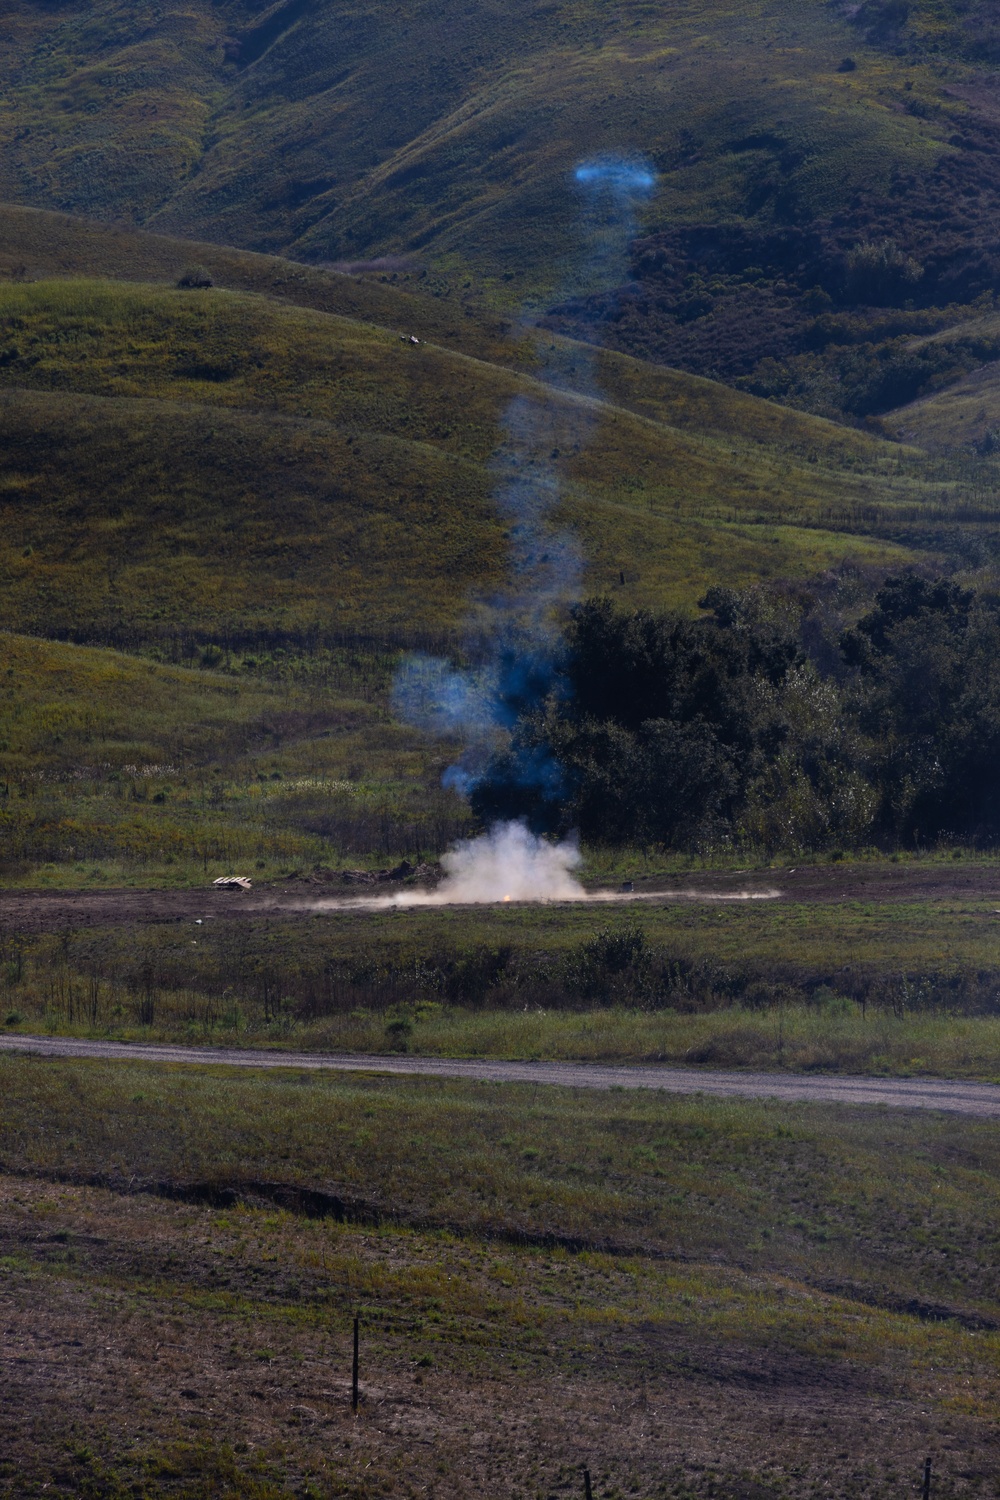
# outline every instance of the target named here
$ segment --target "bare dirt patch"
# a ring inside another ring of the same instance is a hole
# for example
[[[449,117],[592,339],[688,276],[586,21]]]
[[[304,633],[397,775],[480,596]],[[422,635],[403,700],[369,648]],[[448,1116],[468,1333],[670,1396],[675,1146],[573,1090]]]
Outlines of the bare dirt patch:
[[[553,1259],[542,1252],[505,1253],[412,1234],[312,1225],[252,1210],[227,1212],[0,1177],[0,1494],[193,1495],[495,1496],[581,1493],[580,1464],[590,1465],[597,1495],[808,1495],[837,1481],[837,1493],[872,1497],[906,1492],[927,1448],[935,1453],[941,1495],[980,1493],[998,1455],[994,1415],[981,1386],[979,1416],[965,1413],[890,1355],[867,1364],[795,1348],[796,1335],[728,1337],[695,1319],[669,1320],[678,1293],[667,1270],[652,1291],[660,1315],[634,1321],[633,1284],[649,1267],[611,1272],[600,1259]],[[348,1396],[351,1312],[360,1301],[364,1320],[361,1412],[353,1417]],[[831,1303],[822,1315],[852,1325],[870,1315]],[[601,1315],[580,1317],[580,1296]]]
[[[831,864],[741,872],[701,872],[636,880],[632,899],[638,908],[651,904],[684,904],[763,896],[784,903],[913,902],[930,904],[968,900],[1000,899],[1000,872],[992,863],[956,862],[953,868],[940,864]],[[27,933],[124,925],[146,925],[188,921],[288,920],[320,909],[324,896],[285,887],[264,887],[250,891],[202,889],[164,890],[109,889],[98,891],[13,890],[0,893],[0,923],[9,929]],[[364,896],[356,898],[359,911],[364,910]],[[387,894],[403,887],[386,885]],[[346,892],[347,910],[353,903]]]

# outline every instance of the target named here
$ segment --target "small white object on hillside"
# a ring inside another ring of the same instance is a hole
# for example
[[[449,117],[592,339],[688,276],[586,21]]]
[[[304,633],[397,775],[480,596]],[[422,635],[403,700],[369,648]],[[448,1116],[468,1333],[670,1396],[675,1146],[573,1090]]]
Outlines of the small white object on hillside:
[[[234,876],[221,877],[214,880],[213,884],[216,888],[250,890],[252,886],[250,879],[244,876]]]

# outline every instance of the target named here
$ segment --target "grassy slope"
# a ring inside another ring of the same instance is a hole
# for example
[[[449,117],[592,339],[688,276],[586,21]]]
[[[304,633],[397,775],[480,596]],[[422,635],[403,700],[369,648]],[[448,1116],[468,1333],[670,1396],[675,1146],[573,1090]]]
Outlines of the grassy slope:
[[[508,567],[505,527],[491,500],[491,456],[503,435],[502,416],[516,398],[544,408],[562,455],[564,494],[555,522],[571,524],[584,541],[589,590],[613,590],[623,602],[690,609],[708,584],[811,573],[846,558],[890,567],[938,547],[967,488],[927,466],[918,453],[730,391],[726,387],[606,352],[592,370],[605,399],[554,392],[544,381],[547,359],[579,360],[581,385],[592,369],[576,347],[554,339],[531,370],[430,342],[411,347],[385,326],[243,291],[184,292],[156,285],[72,279],[0,284],[0,394],[6,438],[0,458],[0,557],[6,629],[43,636],[61,633],[191,660],[207,638],[223,642],[229,667],[301,677],[303,690],[258,690],[286,726],[275,771],[359,783],[392,814],[372,845],[349,838],[347,848],[387,855],[435,845],[456,829],[456,808],[432,790],[436,749],[385,723],[390,660],[378,662],[359,711],[351,675],[329,643],[373,636],[390,647],[455,642],[471,602],[499,586]],[[233,752],[228,728],[220,722],[213,748],[204,734],[196,764],[222,763],[233,797],[206,814],[204,781],[165,807],[127,808],[70,780],[43,795],[30,772],[48,765],[49,746],[8,731],[6,775],[20,787],[7,852],[23,875],[26,861],[149,859],[162,878],[237,858],[272,865],[337,855],[299,820],[262,819],[246,803],[250,763]],[[175,761],[176,749],[108,757],[97,728],[84,739],[63,733],[60,775],[97,762]],[[163,716],[161,742],[175,733],[175,684],[124,662],[121,681],[150,688]],[[7,714],[30,722],[47,667],[16,666]],[[964,530],[988,539],[994,512],[983,502]],[[320,741],[311,720],[317,714],[337,730]],[[185,716],[200,716],[194,685]],[[87,683],[89,656],[73,657]]]
[[[0,1419],[0,1484],[117,1496],[284,1500],[292,1495],[483,1495],[580,1493],[581,1447],[599,1495],[696,1500],[752,1494],[802,1500],[832,1486],[859,1500],[886,1500],[917,1481],[924,1451],[933,1451],[935,1491],[950,1498],[990,1493],[998,1402],[994,1228],[998,1166],[989,1126],[893,1115],[613,1097],[581,1103],[570,1095],[344,1080],[258,1079],[4,1059],[3,1158],[16,1174],[0,1181],[0,1255],[10,1367]],[[344,1186],[401,1216],[449,1222],[451,1232],[317,1221],[254,1200],[222,1210],[130,1192],[150,1176],[243,1183],[263,1176]],[[655,1253],[612,1254],[498,1242],[488,1230],[560,1233],[565,1226]],[[351,1314],[362,1312],[362,1412],[353,1418],[348,1401]],[[31,1178],[44,1170],[107,1173],[125,1193]]]
[[[475,1235],[515,1230],[578,1237],[591,1245],[659,1251],[681,1258],[716,1255],[732,1266],[794,1275],[822,1286],[860,1286],[891,1305],[909,1298],[995,1315],[1000,1297],[994,1256],[998,1164],[996,1131],[991,1122],[884,1111],[618,1094],[579,1096],[573,1090],[465,1084],[440,1081],[239,1074],[207,1068],[42,1062],[4,1055],[0,1153],[8,1169],[114,1174],[126,1180],[233,1183],[274,1180],[314,1185],[406,1220],[429,1218]]]
[[[734,0],[660,8],[634,3],[614,12],[587,0],[571,6],[485,4],[445,14],[428,2],[409,8],[403,25],[391,10],[229,4],[164,7],[137,30],[131,5],[104,0],[95,7],[73,1],[55,10],[22,0],[5,14],[4,197],[109,218],[127,217],[224,242],[266,248],[294,245],[328,258],[414,248],[538,285],[571,247],[578,217],[568,171],[581,154],[633,148],[652,154],[665,177],[659,217],[745,212],[767,184],[773,138],[792,140],[799,160],[783,190],[807,216],[848,205],[858,188],[889,180],[893,165],[929,163],[946,146],[948,123],[892,110],[908,64],[868,49],[844,19],[816,1],[768,0],[751,11]],[[866,65],[851,75],[836,72],[844,53],[857,53]]]
[[[135,882],[138,877],[178,884],[228,872],[236,862],[265,875],[336,856],[338,851],[294,816],[301,802],[346,803],[359,819],[391,804],[387,838],[406,841],[426,818],[445,815],[443,839],[461,818],[457,805],[436,791],[435,744],[390,722],[385,704],[386,661],[345,652],[330,654],[283,682],[167,666],[109,651],[0,634],[0,845],[7,871],[32,869],[34,880]]]
[[[48,774],[68,773],[86,764],[120,770],[127,765],[180,765],[213,756],[229,759],[265,737],[263,727],[283,706],[281,693],[265,684],[144,662],[107,650],[83,648],[4,634],[0,638],[0,690],[4,700],[2,754],[3,775],[11,778],[33,769]]]
[[[888,433],[907,442],[915,442],[932,451],[954,452],[991,451],[990,438],[1000,427],[1000,361],[995,357],[1000,349],[1000,315],[988,312],[924,340],[913,340],[915,351],[930,350],[943,344],[954,344],[966,351],[963,373],[952,382],[912,403],[891,413],[882,424]]]
[[[527,338],[521,329],[477,309],[457,308],[453,302],[417,285],[399,286],[391,273],[367,279],[291,260],[0,202],[0,276],[12,280],[95,279],[173,285],[187,265],[204,265],[220,289],[257,294],[274,304],[284,303],[415,335],[447,348],[545,377],[549,349],[572,349],[567,340]],[[870,440],[856,429],[839,427],[776,404],[740,395],[725,386],[602,349],[596,355],[596,369],[581,364],[581,388],[588,388],[593,377],[612,402],[655,420],[753,447],[775,447],[798,456],[821,453],[837,460],[861,461],[873,451]],[[560,358],[558,376],[572,387],[572,373]]]
[[[462,328],[474,306],[543,307],[587,286],[590,257],[570,170],[582,154],[642,150],[660,171],[660,189],[637,225],[649,254],[637,260],[641,310],[607,335],[620,348],[726,379],[830,415],[884,413],[910,397],[880,393],[883,367],[897,356],[898,323],[946,327],[967,317],[977,295],[994,287],[990,162],[998,152],[986,66],[995,61],[982,6],[923,0],[901,11],[878,0],[860,9],[770,0],[749,9],[733,0],[654,7],[637,0],[623,8],[495,1],[445,12],[429,3],[408,7],[404,24],[385,6],[350,9],[232,0],[138,9],[126,0],[69,0],[57,7],[19,0],[1,20],[0,199],[158,227],[168,232],[328,261],[415,252],[422,260],[381,268],[378,281],[418,286],[449,307],[429,314],[426,298],[390,304],[466,347],[502,341],[502,331]],[[815,277],[841,297],[840,272],[813,268],[809,236],[816,229],[841,259],[862,241],[891,239],[928,268],[913,315],[865,307],[842,328],[816,332]],[[347,310],[336,276],[206,251],[212,266]],[[139,246],[118,231],[124,273],[179,251],[178,242]],[[24,222],[0,254],[14,268],[38,262]],[[777,267],[765,242],[771,231],[803,233],[802,248]],[[907,213],[912,184],[929,184],[928,200]],[[761,242],[744,253],[726,237],[746,232]],[[675,239],[689,228],[705,243],[693,253]]]
[[[549,411],[555,437],[563,436],[565,495],[561,515],[581,532],[591,564],[586,587],[606,590],[624,568],[634,602],[690,605],[708,582],[808,572],[847,555],[892,562],[908,555],[897,547],[854,534],[859,516],[868,531],[927,520],[926,544],[935,546],[941,487],[922,477],[917,456],[686,378],[645,371],[634,362],[609,356],[604,368],[633,409],[553,393],[530,377],[429,344],[412,349],[386,329],[242,295],[70,282],[0,287],[0,391],[7,437],[2,462],[7,627],[141,640],[184,627],[211,634],[309,628],[408,637],[458,628],[471,594],[496,587],[507,563],[502,523],[490,501],[489,462],[506,408],[519,395]]]
[[[277,256],[141,230],[125,224],[111,224],[67,214],[0,201],[0,275],[5,279],[42,279],[56,277],[93,277],[175,285],[182,272],[190,266],[204,267],[218,286],[396,329],[483,357],[510,363],[528,354],[523,339],[510,333],[509,324],[478,307],[474,311],[438,294],[437,278],[415,278],[403,286],[391,272],[373,280]]]
[[[375,840],[382,854],[427,846],[420,819],[454,831],[457,809],[433,792],[435,748],[385,724],[389,660],[348,668],[327,643],[362,636],[398,645],[455,640],[472,599],[496,588],[507,570],[504,526],[492,503],[490,464],[510,402],[520,397],[545,408],[565,458],[561,514],[585,540],[589,589],[615,588],[629,602],[690,608],[708,583],[812,572],[846,557],[889,565],[916,554],[892,539],[905,516],[909,541],[937,546],[941,495],[914,452],[615,354],[601,355],[595,374],[608,399],[554,393],[543,384],[548,347],[524,371],[515,345],[480,344],[480,355],[428,340],[413,348],[373,318],[396,311],[399,293],[332,276],[307,285],[301,297],[321,303],[349,292],[366,321],[246,290],[197,292],[64,276],[76,242],[82,261],[107,267],[121,243],[149,248],[151,274],[177,264],[171,243],[18,211],[10,221],[32,229],[55,220],[48,261],[63,279],[0,285],[0,394],[6,435],[0,465],[5,629],[42,636],[64,634],[192,659],[199,638],[224,642],[229,667],[302,679],[301,690],[240,687],[236,724],[264,713],[286,725],[271,772],[360,783],[393,814]],[[110,752],[92,702],[107,659],[64,647],[59,668],[89,705],[22,743],[22,726],[42,724],[36,690],[53,681],[47,649],[7,637],[13,695],[6,704],[4,775],[19,788],[16,817],[8,807],[7,853],[15,862],[96,861],[107,879],[129,874],[116,860],[148,859],[160,878],[188,878],[214,860],[277,863],[335,855],[297,825],[245,803],[255,771],[221,718],[204,730],[197,677],[153,676],[125,660],[111,673],[114,714],[134,697],[131,732],[160,712],[156,749]],[[145,784],[142,797],[72,780],[82,766],[177,762],[222,765],[232,797],[207,809],[203,775],[188,792]],[[178,755],[181,721],[199,751]],[[70,776],[43,792],[32,774]],[[553,340],[562,372],[575,347]],[[355,667],[371,679],[356,705]],[[589,361],[580,357],[581,384],[591,379]]]
[[[928,448],[947,452],[970,451],[985,444],[989,450],[992,441],[991,435],[1000,427],[1000,364],[991,363],[981,367],[954,385],[892,413],[885,423],[887,429],[897,432],[905,441],[925,444]]]

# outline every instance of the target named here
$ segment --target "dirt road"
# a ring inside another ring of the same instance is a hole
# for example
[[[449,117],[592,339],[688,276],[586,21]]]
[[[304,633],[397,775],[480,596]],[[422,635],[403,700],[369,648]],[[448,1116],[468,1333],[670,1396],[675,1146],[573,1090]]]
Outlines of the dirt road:
[[[956,862],[953,866],[933,862],[888,863],[830,864],[736,872],[702,872],[637,880],[633,898],[645,905],[740,901],[755,897],[768,901],[819,904],[853,901],[926,904],[951,901],[1000,901],[1000,864],[983,861]],[[208,889],[152,890],[125,889],[60,891],[0,890],[0,927],[13,931],[34,932],[203,920],[290,920],[363,908],[374,892],[356,893],[342,884],[295,881],[245,892]],[[388,894],[402,889],[391,885],[378,888]]]
[[[0,1052],[21,1052],[43,1057],[317,1070],[360,1071],[501,1083],[530,1083],[589,1089],[650,1089],[673,1093],[761,1097],[797,1102],[931,1109],[1000,1118],[1000,1085],[933,1079],[902,1079],[706,1071],[654,1065],[608,1065],[566,1062],[517,1062],[390,1055],[329,1054],[119,1043],[68,1038],[0,1035]]]

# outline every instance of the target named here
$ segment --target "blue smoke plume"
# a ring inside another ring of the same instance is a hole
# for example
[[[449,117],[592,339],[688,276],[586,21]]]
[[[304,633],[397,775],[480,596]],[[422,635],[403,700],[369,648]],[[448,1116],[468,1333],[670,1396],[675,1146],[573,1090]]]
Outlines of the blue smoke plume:
[[[596,393],[593,357],[585,347],[547,352],[545,380],[563,399],[521,396],[512,401],[504,416],[505,437],[492,462],[495,504],[509,522],[510,580],[499,596],[477,600],[468,625],[468,656],[477,664],[464,669],[442,659],[415,654],[403,660],[393,686],[393,707],[398,717],[430,733],[462,735],[466,743],[458,762],[446,771],[442,782],[467,796],[481,783],[493,755],[502,750],[518,717],[557,689],[558,612],[579,597],[583,573],[582,550],[573,534],[550,521],[561,495],[560,457],[583,446],[595,417],[585,396]],[[577,164],[571,183],[580,200],[583,247],[575,286],[566,293],[606,290],[624,281],[629,243],[636,234],[636,207],[651,195],[658,179],[651,165],[641,157],[604,155]],[[542,751],[513,748],[503,756],[505,780],[535,791],[543,804],[556,804],[566,795],[565,779],[556,759]]]
[[[574,173],[575,181],[589,189],[612,193],[617,197],[631,202],[652,192],[657,180],[654,170],[641,158],[626,158],[612,155],[599,157],[579,164]]]
[[[597,156],[580,163],[574,171],[574,181],[581,204],[582,231],[586,248],[574,293],[578,297],[602,293],[621,285],[628,277],[628,249],[637,232],[636,210],[654,191],[657,179],[651,166],[643,157]],[[588,334],[595,344],[599,342],[593,325]]]

